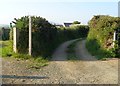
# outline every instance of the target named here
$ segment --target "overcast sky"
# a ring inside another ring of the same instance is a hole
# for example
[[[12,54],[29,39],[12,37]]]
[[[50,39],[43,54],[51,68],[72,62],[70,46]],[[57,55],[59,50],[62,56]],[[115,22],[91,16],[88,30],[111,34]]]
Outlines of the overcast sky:
[[[87,24],[87,23],[93,16],[94,15],[105,15],[118,16],[118,0],[98,0],[97,2],[94,0],[84,0],[84,2],[80,0],[63,0],[59,1],[51,0],[52,1],[45,0],[39,1],[41,0],[2,0],[0,5],[0,9],[1,13],[0,14],[0,24],[8,24],[15,18],[19,18],[23,16],[30,15],[40,16],[45,18],[49,21],[62,24],[64,22],[72,22],[76,20],[81,22],[83,24]]]

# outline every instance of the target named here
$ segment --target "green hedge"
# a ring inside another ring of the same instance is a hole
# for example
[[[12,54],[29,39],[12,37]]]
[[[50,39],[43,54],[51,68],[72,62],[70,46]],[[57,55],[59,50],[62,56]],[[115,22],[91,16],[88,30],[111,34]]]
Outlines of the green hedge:
[[[51,58],[51,56],[54,51],[61,43],[66,41],[69,40],[83,37],[87,37],[88,31],[89,31],[89,27],[87,26],[82,26],[84,25],[80,26],[68,27],[57,28],[53,25],[48,22],[45,18],[32,16],[32,55],[35,56],[40,56],[48,58]],[[26,17],[22,17],[19,19],[15,19],[14,21],[15,25],[19,30],[20,31],[18,45],[17,47],[18,53],[23,53],[21,54],[26,53],[24,54],[28,53],[28,16],[24,16]],[[11,33],[12,35],[12,30]]]
[[[86,25],[77,25],[77,26],[63,27],[58,29],[58,32],[60,33],[58,33],[61,37],[63,35],[66,39],[71,40],[69,39],[82,38],[87,37],[89,31],[89,27]]]
[[[116,48],[115,50],[112,45],[113,43],[113,35],[115,30],[120,28],[120,18],[116,17],[107,16],[103,15],[96,15],[98,16],[94,16],[89,22],[89,26],[90,28],[89,33],[87,38],[87,42],[86,45],[89,51],[90,52],[94,55],[97,55],[99,59],[100,58],[113,57],[117,57],[118,55],[119,54],[115,52]]]
[[[52,43],[54,43],[57,31],[57,27],[56,29],[55,26],[50,24],[45,18],[32,16],[32,55],[34,56],[38,56],[38,55],[43,57],[47,57],[50,56],[50,55],[53,50],[55,45]],[[29,25],[28,24],[29,20],[28,22],[28,16],[24,16],[26,17],[22,17],[19,19],[15,19],[13,23],[15,23],[15,27],[17,27],[18,28],[20,33],[19,35],[19,39],[17,49],[18,53],[25,54],[29,53],[28,52],[28,42],[29,36],[28,38],[29,34],[28,27]]]
[[[0,29],[0,40],[6,41],[4,40],[9,40],[9,36],[10,30],[9,28],[3,28],[5,27],[1,28]]]

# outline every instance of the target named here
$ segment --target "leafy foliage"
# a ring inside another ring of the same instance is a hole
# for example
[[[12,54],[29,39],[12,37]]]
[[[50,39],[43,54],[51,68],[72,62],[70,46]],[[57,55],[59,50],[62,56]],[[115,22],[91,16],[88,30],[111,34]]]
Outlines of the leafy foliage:
[[[53,52],[50,50],[52,49],[51,46],[53,44],[55,36],[57,31],[55,27],[56,26],[51,25],[47,20],[41,17],[38,17],[32,16],[32,37],[33,35],[32,40],[32,44],[33,52],[32,50],[33,55],[37,55],[38,54],[42,56],[49,55],[49,53]],[[19,19],[15,19],[14,24],[15,22],[15,25],[19,30],[20,31],[18,45],[18,52],[21,53],[27,53],[28,51],[28,30],[29,24],[28,26],[29,22],[28,24],[29,21],[28,16],[24,16],[26,17],[22,17]]]
[[[73,24],[79,24],[82,23],[78,21],[74,21]]]
[[[51,24],[44,18],[40,17],[32,16],[32,55],[35,56],[41,56],[47,58],[51,58],[51,55],[57,46],[63,42],[69,40],[83,37],[87,37],[88,31],[89,31],[89,27],[87,26],[82,26],[66,27],[56,28],[55,26]],[[13,22],[14,24],[15,22],[15,25],[19,30],[20,31],[18,45],[17,47],[18,53],[24,54],[28,53],[28,27],[29,27],[28,23],[29,21],[28,16],[24,16],[26,17],[21,17],[20,19],[16,19],[16,17]]]
[[[98,16],[94,16],[89,22],[89,25],[90,29],[87,39],[87,44],[86,44],[89,51],[94,55],[100,55],[100,58],[105,57],[112,57],[116,56],[116,53],[111,51],[111,50],[115,50],[111,48],[113,48],[113,35],[114,31],[120,27],[120,18],[116,17],[107,16],[101,15],[96,15]]]
[[[0,40],[6,41],[4,40],[9,40],[9,36],[10,30],[11,29],[7,28],[2,27],[1,29],[0,27]]]

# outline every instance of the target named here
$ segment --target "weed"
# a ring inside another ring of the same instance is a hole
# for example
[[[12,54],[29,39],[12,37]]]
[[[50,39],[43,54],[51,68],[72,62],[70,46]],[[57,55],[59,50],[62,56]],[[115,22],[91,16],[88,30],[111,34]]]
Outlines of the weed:
[[[13,56],[15,58],[26,60],[32,58],[31,56],[26,54],[22,54],[14,53]]]
[[[41,58],[43,57],[36,57],[31,59],[30,59],[32,63],[28,66],[28,68],[39,69],[42,67],[49,65],[48,64],[48,60],[46,59]]]

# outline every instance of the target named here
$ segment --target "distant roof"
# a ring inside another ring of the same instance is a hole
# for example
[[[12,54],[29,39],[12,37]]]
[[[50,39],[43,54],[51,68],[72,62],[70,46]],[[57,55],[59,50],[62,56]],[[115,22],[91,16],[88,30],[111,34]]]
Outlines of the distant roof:
[[[54,25],[57,26],[64,26],[62,25]]]
[[[65,28],[66,27],[69,27],[72,23],[64,23]]]
[[[63,25],[54,25],[59,28],[59,27],[63,27]]]

